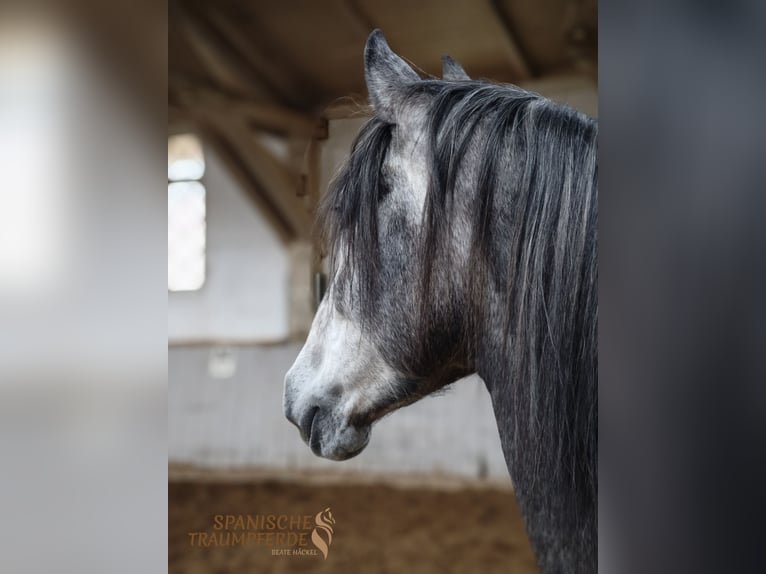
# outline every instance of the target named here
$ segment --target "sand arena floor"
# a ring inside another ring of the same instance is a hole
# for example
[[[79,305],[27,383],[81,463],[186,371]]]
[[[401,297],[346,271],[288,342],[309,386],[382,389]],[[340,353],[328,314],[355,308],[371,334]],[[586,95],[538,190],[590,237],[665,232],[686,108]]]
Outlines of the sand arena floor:
[[[169,483],[169,570],[171,574],[297,573],[324,572],[364,574],[395,574],[490,573],[523,574],[538,572],[513,495],[508,489],[465,487],[442,488],[350,483],[309,484],[268,478],[231,479],[218,481],[181,478]],[[191,546],[189,532],[213,532],[215,515],[314,514],[329,506],[335,520],[333,537],[326,560],[317,554],[281,556],[273,555],[270,547],[263,545]]]

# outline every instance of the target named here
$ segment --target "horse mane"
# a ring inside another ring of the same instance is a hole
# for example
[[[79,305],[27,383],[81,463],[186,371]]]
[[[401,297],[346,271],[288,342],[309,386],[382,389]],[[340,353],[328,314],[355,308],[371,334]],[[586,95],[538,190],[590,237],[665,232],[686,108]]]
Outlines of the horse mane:
[[[492,349],[503,356],[487,367],[506,398],[506,417],[511,421],[514,464],[532,474],[530,480],[554,481],[595,502],[597,483],[597,136],[597,122],[576,111],[519,88],[483,82],[426,80],[410,85],[404,101],[419,101],[425,106],[429,181],[420,236],[422,263],[419,290],[420,302],[427,302],[436,267],[434,261],[446,261],[440,247],[448,242],[458,181],[467,156],[482,159],[476,166],[468,277],[464,279],[474,308],[469,310],[468,330],[476,336],[472,351],[476,354],[491,334],[476,332],[476,326],[490,324],[501,333],[502,345]],[[348,160],[319,207],[319,229],[330,252],[332,274],[343,259],[339,288],[350,278],[363,317],[372,318],[377,296],[378,224],[377,205],[388,191],[381,170],[392,136],[391,125],[374,115],[360,130]],[[504,303],[488,317],[487,298],[491,292]]]

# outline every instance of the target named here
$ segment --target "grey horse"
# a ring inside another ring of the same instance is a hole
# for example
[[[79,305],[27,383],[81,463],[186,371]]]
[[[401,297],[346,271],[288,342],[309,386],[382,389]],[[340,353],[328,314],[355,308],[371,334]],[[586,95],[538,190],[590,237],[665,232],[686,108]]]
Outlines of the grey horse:
[[[443,79],[423,79],[389,47],[379,30],[368,38],[364,56],[365,75],[373,113],[358,135],[349,158],[320,205],[319,229],[330,256],[330,286],[318,309],[307,341],[285,379],[284,412],[316,455],[335,460],[350,459],[366,447],[374,421],[472,373],[479,373],[490,393],[508,470],[542,572],[595,572],[597,568],[597,213],[597,121],[518,87],[471,80],[454,60],[445,57]]]

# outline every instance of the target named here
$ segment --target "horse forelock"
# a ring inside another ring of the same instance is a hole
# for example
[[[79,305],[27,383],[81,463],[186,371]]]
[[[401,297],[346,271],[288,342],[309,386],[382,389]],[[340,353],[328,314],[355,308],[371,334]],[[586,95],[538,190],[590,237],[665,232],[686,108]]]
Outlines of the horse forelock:
[[[454,223],[452,209],[458,178],[469,159],[477,166],[476,199],[469,229],[463,230],[470,239],[471,266],[466,269],[478,311],[493,273],[486,266],[496,266],[487,250],[491,247],[490,225],[498,191],[522,200],[536,194],[534,187],[545,187],[547,182],[540,175],[540,169],[560,169],[560,165],[541,166],[534,156],[537,149],[547,146],[562,151],[561,158],[571,156],[570,142],[562,143],[548,128],[557,121],[571,121],[587,146],[595,148],[596,123],[585,116],[518,87],[471,81],[456,82],[427,80],[412,85],[404,101],[423,105],[411,107],[419,113],[425,105],[424,137],[428,145],[428,187],[424,195],[419,245],[421,266],[418,293],[421,319],[426,320],[430,285],[439,248],[447,243]],[[317,225],[319,240],[330,256],[331,282],[350,291],[361,316],[368,318],[374,313],[378,278],[378,205],[388,191],[381,169],[391,144],[393,125],[373,115],[363,126],[354,142],[350,156],[331,183],[329,190],[320,204]],[[517,189],[510,190],[506,180],[516,178]],[[494,269],[494,281],[503,280]]]
[[[391,140],[391,125],[373,116],[365,123],[353,144],[350,156],[331,183],[328,191],[319,206],[317,223],[318,241],[325,248],[330,259],[330,284],[337,289],[348,290],[351,300],[358,307],[363,318],[369,318],[373,310],[377,283],[378,239],[378,204],[387,191],[381,171]]]

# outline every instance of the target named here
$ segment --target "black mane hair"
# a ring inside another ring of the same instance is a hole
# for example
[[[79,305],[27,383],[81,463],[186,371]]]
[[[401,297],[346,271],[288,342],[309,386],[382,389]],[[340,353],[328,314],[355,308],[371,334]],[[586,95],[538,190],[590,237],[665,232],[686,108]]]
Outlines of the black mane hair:
[[[349,158],[334,180],[319,206],[316,229],[319,243],[327,249],[330,260],[330,283],[335,283],[337,288],[342,288],[347,284],[357,280],[356,289],[350,284],[363,318],[369,319],[375,307],[377,284],[378,238],[378,204],[387,191],[381,171],[392,137],[391,125],[373,116],[365,123],[354,141]],[[346,262],[342,277],[335,277],[340,256]]]
[[[471,215],[471,267],[464,279],[472,306],[466,319],[477,369],[491,388],[496,411],[508,421],[506,430],[500,425],[516,489],[527,511],[560,515],[559,531],[579,533],[571,548],[583,545],[595,550],[595,518],[597,490],[597,216],[597,122],[576,111],[516,87],[470,81],[425,80],[410,85],[404,99],[425,105],[429,182],[420,236],[421,266],[419,297],[425,306],[435,277],[434,261],[445,261],[439,247],[448,244],[458,179],[469,155],[482,161],[476,162],[473,209]],[[320,206],[319,228],[331,255],[331,269],[335,272],[340,254],[345,261],[339,283],[356,280],[353,290],[364,318],[373,316],[377,294],[378,229],[377,206],[387,191],[381,171],[392,136],[391,126],[374,115],[359,132],[349,159]],[[538,499],[531,493],[536,480],[550,483],[548,500]],[[489,295],[502,306],[489,304]],[[585,559],[595,564],[595,555]]]

